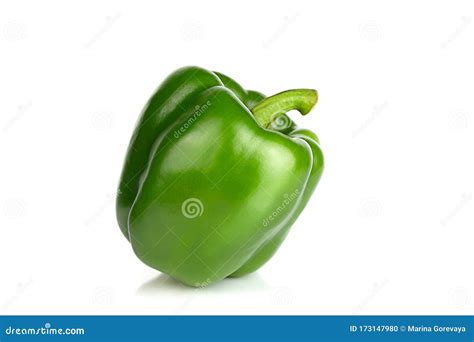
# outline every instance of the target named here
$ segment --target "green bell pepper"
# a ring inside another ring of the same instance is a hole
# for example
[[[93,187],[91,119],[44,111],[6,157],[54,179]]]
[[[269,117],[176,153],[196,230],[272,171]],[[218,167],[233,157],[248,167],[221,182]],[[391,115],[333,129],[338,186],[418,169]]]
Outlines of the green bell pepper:
[[[267,98],[256,91],[247,91],[228,76],[196,67],[185,67],[174,72],[157,89],[144,108],[130,141],[120,181],[116,207],[118,223],[124,235],[130,242],[136,255],[146,264],[190,286],[205,286],[227,277],[241,276],[257,270],[271,258],[287,235],[290,228],[304,208],[320,179],[323,169],[323,157],[317,136],[309,130],[298,128],[285,113],[293,109],[307,115],[317,101],[317,91],[308,89],[289,90]]]

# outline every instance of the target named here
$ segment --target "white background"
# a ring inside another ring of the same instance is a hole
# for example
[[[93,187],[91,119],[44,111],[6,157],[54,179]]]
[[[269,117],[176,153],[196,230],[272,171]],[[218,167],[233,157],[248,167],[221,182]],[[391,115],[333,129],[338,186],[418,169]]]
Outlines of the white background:
[[[453,314],[472,314],[474,309],[473,234],[474,125],[473,121],[474,57],[473,1],[418,2],[348,1],[285,1],[264,2],[182,1],[167,2],[103,1],[78,2],[48,1],[3,1],[0,7],[0,314]],[[156,87],[171,72],[184,65],[197,65],[226,73],[248,88],[270,94],[297,87],[315,87],[321,98],[313,112],[305,118],[290,114],[301,126],[311,128],[319,135],[326,158],[326,171],[312,199],[276,256],[256,274],[240,279],[227,280],[204,289],[185,288],[139,262],[115,222],[114,196],[127,144],[139,112]]]

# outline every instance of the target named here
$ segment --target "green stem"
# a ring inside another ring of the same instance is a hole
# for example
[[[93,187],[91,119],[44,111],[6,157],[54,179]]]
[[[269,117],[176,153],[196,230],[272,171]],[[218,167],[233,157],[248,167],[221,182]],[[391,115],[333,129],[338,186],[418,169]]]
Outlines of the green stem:
[[[295,89],[285,91],[269,97],[265,99],[253,108],[252,111],[257,121],[262,127],[267,128],[275,118],[291,110],[297,110],[303,115],[309,113],[317,101],[318,97],[317,91],[312,89]]]

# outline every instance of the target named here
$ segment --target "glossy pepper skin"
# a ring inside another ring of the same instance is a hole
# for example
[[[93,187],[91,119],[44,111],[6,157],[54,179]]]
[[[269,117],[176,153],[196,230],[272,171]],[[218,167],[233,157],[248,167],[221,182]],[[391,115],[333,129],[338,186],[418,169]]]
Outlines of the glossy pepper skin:
[[[317,91],[305,89],[287,91],[268,98],[258,92],[245,90],[233,80],[222,74],[197,67],[185,67],[174,72],[157,89],[146,105],[138,121],[129,145],[120,181],[116,207],[118,223],[124,235],[130,242],[136,255],[146,264],[190,286],[205,286],[230,276],[241,276],[257,270],[271,258],[287,235],[290,228],[306,205],[323,172],[323,157],[317,136],[309,130],[297,128],[285,113],[293,108],[306,115],[317,101]]]

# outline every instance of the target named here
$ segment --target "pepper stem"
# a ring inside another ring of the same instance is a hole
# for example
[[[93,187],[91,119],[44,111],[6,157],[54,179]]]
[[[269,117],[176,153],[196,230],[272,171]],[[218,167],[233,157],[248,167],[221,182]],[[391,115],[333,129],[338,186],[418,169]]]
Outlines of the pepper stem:
[[[310,112],[313,107],[317,102],[318,96],[317,91],[312,89],[295,89],[285,91],[269,97],[265,99],[253,108],[252,111],[257,121],[262,127],[267,128],[275,118],[291,110],[298,110],[303,116]]]

